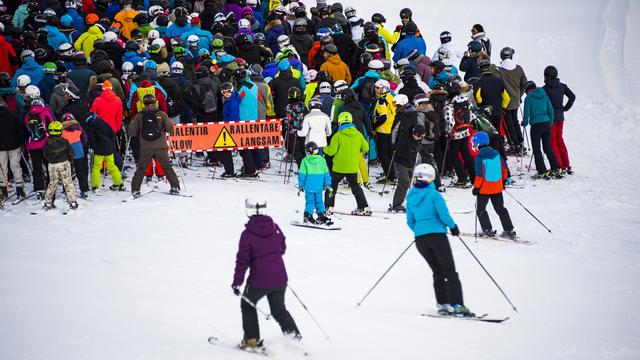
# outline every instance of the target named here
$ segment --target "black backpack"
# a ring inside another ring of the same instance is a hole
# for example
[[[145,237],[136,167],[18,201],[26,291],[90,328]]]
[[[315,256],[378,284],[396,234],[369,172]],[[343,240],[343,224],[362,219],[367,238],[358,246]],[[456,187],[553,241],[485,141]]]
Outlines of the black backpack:
[[[366,102],[373,103],[376,99],[375,88],[375,84],[378,79],[374,78],[365,77],[360,88],[360,100]]]
[[[160,117],[156,117],[157,112],[143,112],[141,128],[141,137],[145,140],[149,141],[153,141],[159,139],[162,135],[162,129],[158,124],[158,120],[160,120]]]
[[[453,114],[455,122],[454,129],[457,130],[463,130],[468,128],[471,121],[471,115],[469,101],[465,100],[463,101],[453,102]]]
[[[38,114],[29,113],[27,116],[27,127],[31,140],[35,141],[39,141],[45,138],[47,133],[46,132],[45,127],[43,122]]]
[[[217,102],[216,95],[211,87],[212,86],[204,86],[200,84],[194,84],[195,88],[198,94],[200,101],[200,105],[203,112],[207,114],[215,113],[217,110]]]

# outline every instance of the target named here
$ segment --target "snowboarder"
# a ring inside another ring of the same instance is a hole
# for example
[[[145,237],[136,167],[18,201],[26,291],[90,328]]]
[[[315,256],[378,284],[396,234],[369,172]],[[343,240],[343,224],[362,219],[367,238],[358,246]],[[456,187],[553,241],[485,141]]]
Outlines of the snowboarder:
[[[458,276],[446,231],[448,226],[452,235],[459,236],[460,232],[456,224],[450,215],[446,204],[442,196],[432,183],[435,178],[435,168],[429,164],[419,164],[415,169],[413,174],[414,184],[407,197],[407,208],[406,216],[408,225],[414,233],[416,246],[418,250],[433,271],[433,279],[438,311],[440,315],[450,315],[464,317],[473,317],[474,315],[464,304],[461,284]]]
[[[43,208],[47,210],[54,208],[54,199],[59,180],[62,181],[70,208],[74,210],[78,208],[71,171],[71,163],[73,160],[74,154],[70,144],[61,135],[63,128],[62,122],[54,121],[48,125],[48,137],[43,148],[43,158],[47,161],[50,180],[45,196],[45,200]]]
[[[283,258],[286,248],[285,237],[280,228],[265,212],[267,207],[266,200],[257,198],[253,199],[245,199],[245,210],[249,219],[240,237],[233,282],[231,286],[236,296],[242,296],[241,306],[244,337],[239,347],[246,350],[257,351],[264,350],[263,342],[260,338],[259,325],[255,305],[262,297],[267,296],[272,316],[279,324],[283,333],[299,340],[301,336],[294,320],[286,308],[284,300],[288,280]],[[239,289],[244,281],[245,273],[249,267],[250,271],[243,293]]]
[[[476,208],[476,214],[481,225],[482,231],[478,236],[487,236],[491,237],[496,236],[496,231],[492,227],[486,207],[490,199],[496,213],[499,215],[503,230],[501,237],[516,239],[516,233],[508,212],[504,205],[503,195],[504,185],[507,179],[507,170],[504,162],[498,152],[489,146],[489,137],[485,132],[479,131],[473,136],[473,146],[480,149],[476,157],[475,162],[475,169],[476,175],[472,194],[477,197]]]
[[[314,224],[324,224],[331,225],[331,220],[325,216],[325,208],[322,196],[323,189],[330,189],[331,185],[331,178],[326,161],[322,156],[318,154],[318,146],[315,142],[311,141],[305,145],[305,150],[307,155],[302,161],[300,169],[298,173],[298,189],[305,192],[305,199],[304,222]],[[313,214],[314,208],[317,214],[317,219],[314,219]]]

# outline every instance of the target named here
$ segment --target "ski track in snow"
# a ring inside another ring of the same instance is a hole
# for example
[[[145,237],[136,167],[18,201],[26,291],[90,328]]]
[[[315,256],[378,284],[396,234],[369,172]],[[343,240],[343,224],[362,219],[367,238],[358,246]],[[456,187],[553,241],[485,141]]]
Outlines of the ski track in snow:
[[[565,138],[576,175],[560,180],[534,182],[527,173],[519,180],[526,188],[508,190],[554,232],[550,235],[505,193],[505,202],[520,236],[539,244],[527,246],[484,240],[464,239],[520,310],[516,315],[457,239],[450,238],[466,302],[473,311],[512,318],[501,325],[420,317],[421,313],[436,311],[430,271],[415,249],[410,249],[359,309],[355,305],[412,239],[403,214],[392,214],[388,220],[341,216],[341,231],[323,232],[288,225],[304,205],[304,195],[296,196],[296,176],[285,186],[281,177],[262,177],[270,182],[214,181],[206,167],[184,173],[191,199],[153,193],[134,201],[120,202],[125,195],[107,191],[68,215],[29,216],[30,207],[24,203],[0,213],[0,359],[251,359],[257,356],[207,344],[206,339],[213,335],[233,344],[242,338],[239,301],[230,290],[238,238],[245,222],[243,199],[256,194],[268,198],[270,212],[287,237],[286,264],[291,284],[332,339],[326,341],[291,293],[286,302],[301,331],[312,358],[321,359],[640,359],[640,314],[636,301],[640,296],[640,188],[636,185],[640,170],[638,121],[640,108],[634,101],[640,86],[636,41],[640,33],[637,1],[543,1],[530,5],[517,1],[461,2],[464,11],[453,19],[416,0],[400,4],[356,0],[351,3],[366,20],[376,10],[388,17],[387,28],[394,29],[400,7],[411,7],[426,39],[428,56],[435,51],[438,34],[445,29],[452,31],[457,48],[465,49],[471,24],[482,23],[492,41],[495,62],[502,47],[512,45],[529,78],[541,85],[544,66],[557,63],[561,77],[579,97],[573,109],[566,114]],[[260,320],[261,334],[277,359],[298,359],[302,357],[285,346],[275,322]],[[450,189],[444,196],[451,212],[473,210],[471,190]],[[373,209],[385,209],[392,198],[364,192]],[[463,231],[474,231],[474,214],[452,215]],[[356,206],[352,196],[339,196],[336,201],[337,209],[347,211]],[[489,210],[495,229],[501,229],[496,214]],[[280,163],[273,160],[271,172],[276,172]],[[268,311],[266,300],[258,305]]]

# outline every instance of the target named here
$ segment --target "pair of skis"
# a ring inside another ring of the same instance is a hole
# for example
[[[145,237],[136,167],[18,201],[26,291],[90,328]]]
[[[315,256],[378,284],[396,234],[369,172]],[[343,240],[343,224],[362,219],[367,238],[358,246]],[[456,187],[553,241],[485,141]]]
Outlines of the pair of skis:
[[[208,343],[212,345],[225,347],[226,348],[233,349],[248,353],[264,356],[271,357],[275,355],[264,347],[256,348],[244,348],[239,345],[241,344],[233,344],[226,342],[219,338],[215,336],[208,337]],[[293,341],[288,341],[284,344],[290,349],[298,353],[303,356],[309,356],[309,353],[301,344],[297,343],[294,344]]]
[[[152,189],[141,193],[140,194],[139,196],[135,197],[133,195],[129,195],[129,196],[122,199],[121,200],[122,202],[126,202],[136,200],[142,197],[151,193],[159,193],[174,196],[178,196],[190,198],[194,196],[191,194],[186,194],[182,193],[178,194],[173,194],[168,191],[163,191],[156,189]]]
[[[476,237],[482,239],[486,239],[499,241],[506,242],[516,243],[526,245],[532,245],[537,243],[537,241],[530,241],[522,239],[518,237],[514,239],[513,238],[509,238],[497,236],[485,236],[475,235],[472,233],[460,233],[461,236],[470,237]]]

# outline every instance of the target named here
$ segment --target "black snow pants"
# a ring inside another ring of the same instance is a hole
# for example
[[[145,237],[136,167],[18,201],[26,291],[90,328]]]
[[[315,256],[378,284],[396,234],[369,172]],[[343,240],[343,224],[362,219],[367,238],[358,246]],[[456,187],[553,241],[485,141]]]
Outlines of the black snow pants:
[[[493,230],[486,207],[490,199],[494,209],[499,216],[504,231],[510,231],[514,228],[509,215],[508,211],[504,206],[504,201],[502,193],[488,195],[480,194],[477,197],[477,208],[476,213],[481,226],[482,230]]]
[[[431,233],[418,236],[415,241],[417,249],[426,261],[433,272],[433,284],[435,292],[436,300],[438,304],[464,305],[461,285],[454,261],[449,241],[445,233]]]
[[[281,330],[284,334],[291,334],[300,335],[299,331],[294,320],[286,308],[284,299],[285,295],[286,286],[272,289],[260,289],[251,287],[247,285],[244,290],[244,296],[256,305],[260,299],[267,296],[270,308],[270,313],[280,326]],[[260,333],[257,312],[255,308],[243,299],[241,299],[242,322],[244,333],[244,339],[260,339]]]

